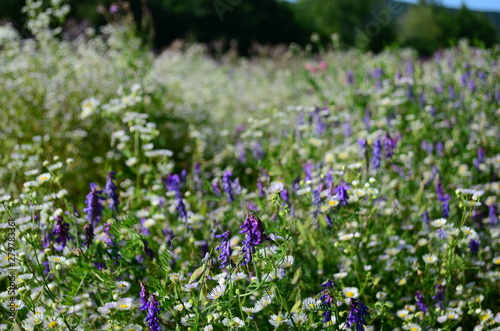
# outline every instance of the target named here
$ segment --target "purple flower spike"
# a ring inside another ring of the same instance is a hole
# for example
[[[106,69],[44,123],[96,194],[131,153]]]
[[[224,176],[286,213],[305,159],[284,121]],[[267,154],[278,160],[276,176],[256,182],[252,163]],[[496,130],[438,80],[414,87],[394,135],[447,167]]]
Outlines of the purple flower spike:
[[[372,157],[373,155],[372,162],[371,162],[374,169],[376,170],[380,169],[381,163],[381,155],[382,145],[380,141],[380,139],[376,139],[373,146]]]
[[[149,294],[145,284],[143,281],[140,281],[141,290],[140,295],[140,301],[141,307],[140,305],[140,310],[143,311],[148,309],[148,300]]]
[[[101,196],[102,191],[98,190],[95,183],[91,183],[90,186],[91,191],[89,193],[86,197],[85,204],[86,202],[86,207],[83,211],[87,214],[87,220],[95,226],[100,222],[103,210],[103,207],[101,203],[102,200],[105,200],[105,198]]]
[[[496,214],[496,209],[494,203],[491,203],[488,207],[488,214],[489,222],[491,226],[494,226],[498,224],[498,218]]]
[[[428,309],[424,302],[424,297],[420,291],[417,291],[416,293],[416,297],[417,305],[421,311],[425,313]]]
[[[479,241],[475,240],[476,239],[471,239],[469,243],[468,247],[470,251],[470,253],[474,255],[478,253],[480,245]]]
[[[220,246],[216,247],[216,250],[221,250],[221,254],[220,254],[219,258],[221,262],[220,269],[226,268],[230,263],[230,258],[232,254],[232,248],[231,250],[229,235],[230,237],[230,231],[227,231],[222,234],[214,236],[217,238],[222,238],[222,242]]]
[[[356,331],[364,331],[364,326],[362,325],[367,325],[365,318],[368,314],[368,307],[361,302],[357,299],[351,298],[350,305],[350,310],[348,318],[346,324],[347,328],[354,326]]]
[[[385,158],[392,158],[392,157],[394,154],[397,144],[397,138],[392,138],[389,133],[386,133],[386,135],[384,139],[385,149]]]
[[[246,265],[252,261],[252,254],[255,253],[257,245],[262,243],[267,237],[265,231],[264,226],[262,222],[258,217],[248,211],[244,223],[240,228],[243,229],[238,233],[246,233],[246,238],[244,242],[243,241],[244,247],[242,251],[245,255],[245,259],[242,265]]]
[[[231,203],[234,201],[234,194],[231,180],[232,174],[230,171],[226,171],[223,176],[222,179],[225,193],[226,192],[227,196],[227,200],[230,204]]]
[[[115,212],[118,212],[119,198],[118,194],[117,193],[117,188],[114,183],[116,172],[108,172],[105,189],[104,188],[104,192],[111,201],[109,208]]]
[[[158,313],[160,310],[158,301],[156,299],[154,294],[151,294],[149,300],[148,304],[146,321],[151,331],[160,331],[161,329],[159,322],[160,324],[160,318],[158,317]]]
[[[66,247],[67,242],[72,238],[70,234],[69,233],[69,223],[64,223],[63,220],[62,216],[57,216],[56,219],[56,225],[52,232],[53,236],[54,234],[55,242],[60,245],[56,248],[56,250],[61,251]]]
[[[347,192],[350,188],[348,184],[346,182],[342,181],[335,189],[334,192],[341,205],[347,205],[348,203],[349,196],[348,196]]]
[[[441,284],[438,284],[435,286],[436,290],[436,295],[432,297],[432,300],[437,300],[436,305],[437,305],[442,309],[444,309],[443,302],[444,304],[445,296],[445,286]]]

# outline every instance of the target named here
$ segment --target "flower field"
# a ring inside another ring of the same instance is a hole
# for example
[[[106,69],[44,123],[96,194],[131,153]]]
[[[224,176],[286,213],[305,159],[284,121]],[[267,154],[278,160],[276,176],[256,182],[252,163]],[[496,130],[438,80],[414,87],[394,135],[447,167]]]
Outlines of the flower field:
[[[185,46],[155,55],[136,38],[130,25],[108,25],[100,31],[87,30],[75,40],[60,39],[51,22],[66,15],[64,5],[45,12],[29,0],[27,10],[34,39],[24,40],[9,26],[0,27],[0,140],[0,211],[1,215],[0,276],[1,329],[12,330],[457,330],[500,330],[500,228],[498,222],[500,203],[500,84],[499,49],[483,50],[463,44],[422,60],[410,50],[387,51],[378,55],[364,54],[354,50],[321,52],[313,56],[295,49],[274,57],[211,59],[200,46]]]

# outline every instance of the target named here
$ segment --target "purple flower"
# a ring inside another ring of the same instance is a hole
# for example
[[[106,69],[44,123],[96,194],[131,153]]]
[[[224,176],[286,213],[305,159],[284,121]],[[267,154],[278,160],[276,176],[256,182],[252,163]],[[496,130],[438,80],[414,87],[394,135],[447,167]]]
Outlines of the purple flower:
[[[389,133],[386,133],[384,140],[385,150],[385,158],[392,158],[393,155],[397,144],[397,138],[392,138]]]
[[[111,201],[110,205],[110,209],[114,211],[114,212],[118,212],[119,198],[118,194],[117,193],[117,188],[114,183],[113,180],[117,178],[115,178],[116,172],[108,172],[105,189],[104,188],[104,192]]]
[[[115,14],[119,12],[120,11],[120,7],[118,5],[114,4],[110,7],[109,11],[111,14]]]
[[[232,253],[232,248],[231,250],[229,235],[230,237],[230,231],[227,231],[222,234],[214,236],[217,238],[222,238],[222,242],[220,246],[216,247],[216,250],[221,250],[221,254],[220,254],[219,258],[221,262],[220,269],[225,268],[230,264],[230,260]]]
[[[480,171],[479,166],[480,164],[484,162],[485,152],[485,150],[481,147],[479,147],[477,151],[477,157],[474,161],[474,164],[477,170]]]
[[[347,205],[349,197],[347,193],[347,192],[350,188],[348,184],[346,182],[342,181],[341,182],[335,189],[334,192],[336,197],[339,201],[341,205]]]
[[[424,302],[424,297],[420,291],[417,291],[415,300],[416,298],[417,303],[416,303],[420,310],[425,313],[428,309]]]
[[[214,181],[213,183],[212,181],[212,188],[216,197],[220,197],[220,193],[221,194],[219,185],[218,181]]]
[[[449,216],[450,210],[449,201],[451,198],[449,194],[445,194],[443,189],[439,181],[436,185],[436,190],[438,197],[438,202],[439,200],[442,204],[442,217],[444,218],[448,218]]]
[[[140,310],[143,311],[148,309],[148,299],[149,295],[145,282],[141,281],[140,282],[141,291],[140,294],[140,301],[141,307],[140,305]]]
[[[143,239],[142,241],[144,245],[144,249],[146,256],[148,256],[150,260],[153,260],[154,256],[154,252],[149,246],[149,245],[148,241]]]
[[[429,220],[429,215],[427,211],[423,211],[425,212],[422,215],[422,219],[421,219],[424,224],[426,225],[427,231],[430,231],[429,221],[430,219]]]
[[[198,162],[196,162],[194,166],[194,174],[193,178],[196,184],[197,190],[201,190],[202,186],[201,175],[201,164]]]
[[[364,122],[366,129],[369,133],[370,130],[370,126],[371,116],[369,109],[366,109],[364,118]]]
[[[247,162],[246,161],[246,153],[245,148],[242,143],[238,141],[236,144],[236,149],[238,152],[238,159],[243,163]]]
[[[303,165],[303,169],[305,173],[305,181],[311,181],[312,179],[312,173],[314,166],[314,164],[312,163],[306,163]]]
[[[346,80],[348,85],[353,85],[354,83],[354,76],[352,71],[350,70],[348,70]]]
[[[63,250],[67,243],[72,237],[69,233],[69,223],[64,223],[63,220],[62,216],[57,216],[56,219],[56,224],[52,232],[55,242],[60,245],[56,248],[56,250],[61,251]]]
[[[177,200],[177,209],[179,212],[181,218],[184,219],[184,220],[186,223],[188,219],[185,205],[183,200],[182,197],[178,197]]]
[[[346,121],[344,125],[344,133],[345,137],[350,137],[352,133],[351,126],[349,121]]]
[[[498,221],[498,219],[496,213],[496,209],[494,203],[491,203],[488,207],[488,216],[490,225],[493,226],[497,225]]]
[[[445,239],[447,237],[447,233],[443,228],[440,228],[436,231],[438,236],[440,239]]]
[[[435,286],[436,290],[436,295],[432,297],[432,300],[437,300],[436,305],[437,305],[442,309],[444,309],[443,303],[445,299],[445,286],[441,284],[438,284]]]
[[[171,191],[175,192],[176,197],[177,197],[181,196],[180,185],[180,180],[181,182],[179,175],[175,174],[169,174],[166,179],[165,182],[166,187],[168,191]]]
[[[376,170],[380,169],[381,161],[381,155],[382,145],[379,138],[374,142],[372,153],[373,159],[372,157],[372,162],[371,162],[374,169]]]
[[[261,244],[267,237],[264,231],[265,231],[264,226],[262,222],[258,217],[248,211],[244,223],[240,228],[244,229],[238,233],[246,233],[246,238],[243,243],[244,247],[242,251],[245,255],[245,259],[242,265],[246,265],[252,261],[252,255],[256,250],[256,245]]]
[[[265,156],[265,152],[260,143],[261,142],[256,141],[254,145],[252,150],[252,154],[255,160],[262,160]]]
[[[280,192],[280,196],[283,201],[289,205],[290,204],[289,197],[289,192],[286,188],[284,189]]]
[[[361,158],[365,158],[366,149],[367,145],[367,141],[364,139],[358,139],[358,145],[360,149],[360,156]]]
[[[468,247],[470,251],[470,253],[474,255],[478,253],[480,245],[479,241],[475,240],[476,239],[471,239],[469,243]]]
[[[336,285],[333,280],[328,280],[322,284],[320,285],[325,289],[332,288],[336,286]]]
[[[321,300],[324,307],[327,308],[322,314],[323,318],[322,323],[327,323],[331,321],[331,312],[329,308],[331,308],[331,303],[335,301],[333,297],[326,288],[319,294],[321,294],[320,299]]]
[[[101,219],[103,208],[101,201],[106,199],[100,195],[103,191],[97,190],[95,183],[91,183],[90,186],[91,191],[89,193],[86,197],[85,204],[86,202],[86,207],[83,211],[87,214],[87,220],[93,224],[93,226],[97,225],[97,224]]]
[[[442,142],[438,142],[436,145],[436,150],[439,157],[443,157],[444,155],[444,146]]]
[[[357,299],[351,298],[350,305],[350,310],[346,325],[347,328],[354,326],[356,331],[363,331],[364,329],[363,325],[367,325],[365,318],[368,314],[368,307],[361,302]]]
[[[85,225],[84,228],[85,241],[83,245],[89,247],[92,242],[94,238],[94,228],[91,222]]]
[[[226,192],[228,202],[231,203],[234,201],[234,194],[231,180],[232,174],[230,171],[226,171],[223,176],[222,178],[222,182],[224,187],[224,191]]]
[[[425,106],[425,96],[424,92],[421,92],[419,95],[419,104],[420,108],[424,108]]]
[[[154,294],[150,294],[149,301],[147,307],[147,314],[146,321],[151,331],[160,331],[161,329],[159,322],[160,324],[160,318],[158,317],[158,313],[160,310],[158,301],[156,299]]]

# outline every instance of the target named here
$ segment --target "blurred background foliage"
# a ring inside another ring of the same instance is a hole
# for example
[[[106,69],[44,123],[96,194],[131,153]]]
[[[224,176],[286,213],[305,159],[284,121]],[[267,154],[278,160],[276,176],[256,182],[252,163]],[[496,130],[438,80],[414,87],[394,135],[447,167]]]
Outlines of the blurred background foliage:
[[[441,48],[457,45],[459,39],[466,38],[475,46],[490,47],[498,41],[500,28],[500,13],[482,13],[469,10],[465,5],[458,10],[446,8],[433,1],[422,1],[417,5],[387,0],[299,0],[295,1],[269,0],[134,0],[127,1],[94,0],[68,0],[72,10],[66,29],[69,36],[76,35],[88,26],[100,26],[123,15],[132,13],[145,40],[152,42],[155,49],[160,50],[178,39],[206,43],[213,54],[233,49],[244,55],[252,54],[252,45],[259,44],[273,45],[294,43],[302,45],[309,43],[311,34],[316,33],[323,45],[331,44],[333,35],[338,47],[348,48],[353,46],[366,51],[378,52],[387,47],[413,47],[422,55],[429,55]],[[0,9],[0,22],[10,21],[26,36],[21,9],[25,2],[20,0],[3,0]]]

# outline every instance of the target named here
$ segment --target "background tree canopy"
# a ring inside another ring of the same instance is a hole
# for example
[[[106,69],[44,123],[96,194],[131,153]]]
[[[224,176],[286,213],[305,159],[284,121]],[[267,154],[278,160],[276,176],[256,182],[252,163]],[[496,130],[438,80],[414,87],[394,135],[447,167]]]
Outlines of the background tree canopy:
[[[114,4],[118,8],[129,8],[138,23],[143,19],[145,12],[152,18],[155,34],[154,45],[158,50],[168,45],[174,40],[179,39],[206,43],[214,41],[237,41],[238,50],[245,55],[253,42],[264,44],[296,43],[302,45],[307,44],[312,33],[316,32],[323,42],[330,42],[332,34],[336,34],[344,47],[354,47],[377,52],[388,46],[395,47],[399,46],[412,47],[418,50],[421,54],[428,55],[440,48],[456,44],[460,38],[467,38],[475,45],[489,47],[498,41],[499,29],[493,24],[491,17],[500,26],[500,13],[489,13],[489,19],[484,14],[471,11],[464,6],[458,10],[447,9],[429,1],[422,1],[418,6],[387,0],[298,0],[294,2],[275,0],[133,0],[127,2],[115,2],[108,0],[67,0],[72,8],[72,17],[77,21],[88,21],[90,25],[99,26],[106,22],[102,10],[109,11]],[[0,9],[0,21],[12,21],[21,31],[23,26],[23,17],[21,11],[24,1],[14,0],[3,0]]]

